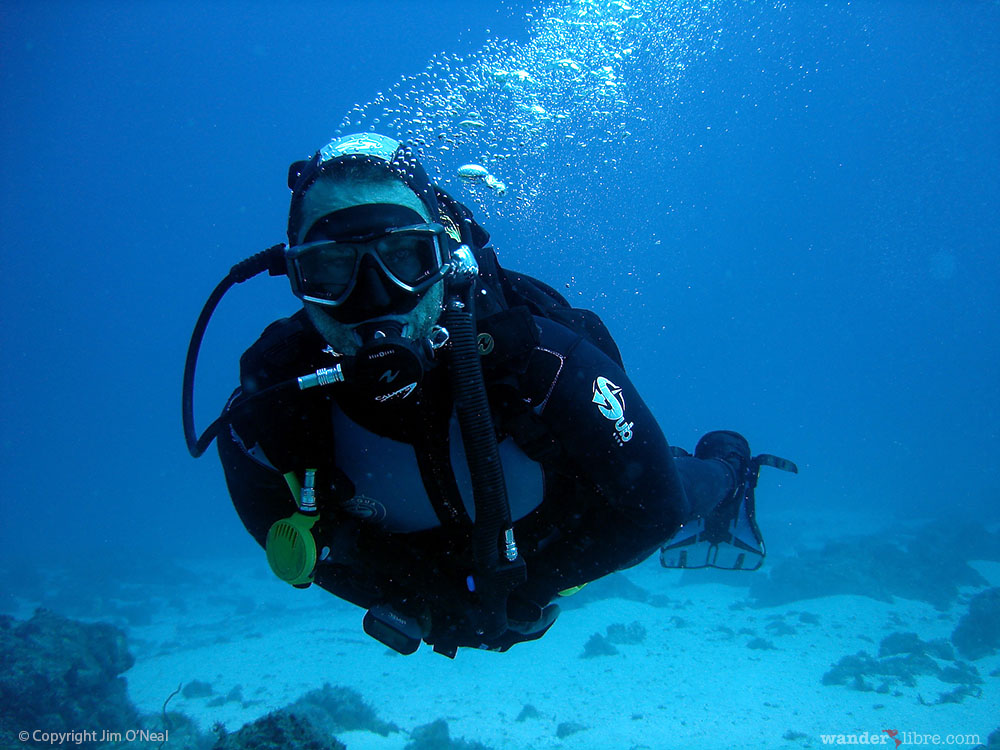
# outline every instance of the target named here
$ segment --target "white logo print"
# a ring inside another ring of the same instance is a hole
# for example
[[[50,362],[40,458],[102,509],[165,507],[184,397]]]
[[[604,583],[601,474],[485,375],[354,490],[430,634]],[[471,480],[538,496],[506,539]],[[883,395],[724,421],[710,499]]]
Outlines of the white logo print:
[[[380,403],[396,398],[407,398],[417,387],[417,382],[413,382],[397,390],[387,394],[375,396],[375,400]]]
[[[626,422],[624,414],[625,410],[624,398],[621,394],[622,389],[603,376],[598,376],[593,384],[593,395],[592,402],[596,404],[600,413],[607,419],[614,422],[616,431],[615,439],[621,446],[632,438],[634,423]]]

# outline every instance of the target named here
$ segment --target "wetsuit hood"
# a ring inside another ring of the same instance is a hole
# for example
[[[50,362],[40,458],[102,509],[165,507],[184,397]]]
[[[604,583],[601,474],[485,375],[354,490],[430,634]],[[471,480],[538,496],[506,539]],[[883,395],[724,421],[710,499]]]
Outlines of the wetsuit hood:
[[[413,151],[408,145],[394,139],[374,133],[359,133],[335,139],[316,152],[311,159],[295,162],[289,167],[288,185],[292,192],[287,235],[290,246],[297,243],[302,213],[302,204],[305,194],[321,175],[335,176],[338,172],[360,163],[371,164],[383,168],[401,181],[416,194],[432,219],[440,215],[435,187]]]

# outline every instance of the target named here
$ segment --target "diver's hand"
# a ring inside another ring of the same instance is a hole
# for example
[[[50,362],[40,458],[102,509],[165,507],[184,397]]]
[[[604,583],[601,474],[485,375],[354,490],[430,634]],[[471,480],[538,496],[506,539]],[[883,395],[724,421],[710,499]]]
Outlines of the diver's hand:
[[[531,622],[508,620],[508,631],[486,646],[490,650],[504,652],[518,643],[536,640],[542,637],[555,622],[561,610],[558,605],[550,604],[543,609],[539,618]]]
[[[533,621],[526,621],[508,620],[508,630],[518,633],[525,636],[535,636],[532,639],[539,637],[554,623],[561,611],[560,607],[555,604],[550,604],[541,610],[539,618]]]
[[[508,629],[492,639],[485,639],[476,633],[466,613],[436,614],[431,621],[430,631],[423,639],[437,651],[453,657],[456,650],[462,647],[504,652],[516,644],[541,638],[554,623],[560,612],[558,605],[549,605],[538,609],[538,617],[533,620],[508,619]]]

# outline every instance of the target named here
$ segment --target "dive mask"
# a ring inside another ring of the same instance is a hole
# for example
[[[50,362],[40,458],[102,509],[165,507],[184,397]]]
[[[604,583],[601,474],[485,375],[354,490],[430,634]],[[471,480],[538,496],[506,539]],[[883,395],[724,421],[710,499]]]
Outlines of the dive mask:
[[[390,282],[406,292],[421,294],[442,278],[448,269],[448,236],[444,226],[435,222],[386,227],[385,214],[399,207],[382,204],[367,204],[337,211],[319,220],[305,238],[325,237],[289,247],[286,251],[287,270],[293,293],[302,300],[333,308],[344,303],[355,288],[363,259],[368,256],[375,262]],[[372,219],[380,216],[382,225],[373,231]],[[416,213],[406,210],[410,217],[420,218]]]

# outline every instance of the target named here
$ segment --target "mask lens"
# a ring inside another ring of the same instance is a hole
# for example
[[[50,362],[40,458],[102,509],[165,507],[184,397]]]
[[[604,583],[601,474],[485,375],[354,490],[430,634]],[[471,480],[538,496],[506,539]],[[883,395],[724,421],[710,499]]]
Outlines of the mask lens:
[[[434,235],[425,231],[403,231],[394,233],[380,239],[376,244],[376,250],[386,269],[401,282],[414,287],[439,270],[440,263],[436,240]]]
[[[310,248],[299,255],[296,262],[301,289],[304,295],[332,301],[338,300],[347,290],[354,277],[360,249],[356,245],[344,243],[324,242]]]

